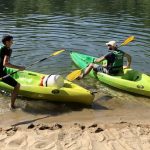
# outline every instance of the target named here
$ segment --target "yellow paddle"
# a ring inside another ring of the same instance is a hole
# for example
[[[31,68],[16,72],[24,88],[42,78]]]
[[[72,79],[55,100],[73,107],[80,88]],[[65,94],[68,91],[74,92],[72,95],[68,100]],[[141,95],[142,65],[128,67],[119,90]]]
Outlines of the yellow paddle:
[[[26,67],[27,68],[29,68],[34,65],[47,59],[53,56],[54,56],[58,55],[66,50],[63,49],[61,50],[59,50],[53,53],[49,56],[40,60],[37,61]],[[0,80],[1,80],[8,77],[9,76],[10,76],[20,71],[21,70],[16,70],[16,71],[9,74],[0,78]]]
[[[66,79],[70,81],[73,81],[74,80],[81,75],[83,69],[86,69],[84,68],[83,68],[79,70],[76,70],[67,75]],[[127,45],[127,44],[135,39],[135,37],[133,36],[131,36],[126,39],[124,41],[119,47]]]
[[[84,69],[85,69],[84,67],[83,69],[77,70],[74,71],[67,75],[66,78],[68,81],[73,81],[74,80],[81,75],[82,71]]]
[[[131,36],[127,38],[119,47],[127,45],[127,44],[135,39],[135,37],[133,36]]]
[[[25,68],[29,68],[35,64],[43,61],[53,56],[59,55],[61,53],[65,51],[64,49],[60,50],[59,50],[51,54],[51,55],[47,57],[37,61],[33,63],[27,67]]]

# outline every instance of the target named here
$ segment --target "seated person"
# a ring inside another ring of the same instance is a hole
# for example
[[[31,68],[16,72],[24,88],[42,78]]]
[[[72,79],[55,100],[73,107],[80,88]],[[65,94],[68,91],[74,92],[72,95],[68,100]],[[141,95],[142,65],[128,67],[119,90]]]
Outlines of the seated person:
[[[115,75],[124,70],[122,69],[125,68],[130,68],[131,62],[131,56],[128,54],[118,49],[116,42],[117,41],[111,41],[105,44],[108,46],[108,49],[110,52],[103,56],[94,60],[93,59],[93,63],[89,64],[87,68],[85,70],[77,79],[81,79],[87,75],[92,69],[96,72],[94,73],[100,72],[107,73],[105,74]],[[107,65],[105,66],[101,66],[97,64],[93,64],[95,63],[99,63],[105,60],[106,60],[107,60]],[[123,60],[125,56],[127,59],[127,66],[123,66]]]

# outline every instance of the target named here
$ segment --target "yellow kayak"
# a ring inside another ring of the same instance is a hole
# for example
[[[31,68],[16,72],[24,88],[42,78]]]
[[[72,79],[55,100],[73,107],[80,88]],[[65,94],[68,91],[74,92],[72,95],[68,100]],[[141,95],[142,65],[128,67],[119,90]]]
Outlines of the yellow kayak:
[[[36,73],[38,72],[33,72],[25,70],[26,71],[20,71],[12,75],[12,77],[18,81],[21,85],[21,87],[19,93],[21,95],[25,97],[34,99],[47,100],[55,102],[74,102],[86,104],[88,105],[92,103],[94,98],[94,95],[88,90],[78,85],[73,83],[66,80],[64,80],[64,84],[63,87],[59,88],[57,88],[54,86],[44,87],[46,86],[40,86],[40,83],[43,77],[47,75],[46,74]],[[0,88],[8,91],[12,90],[12,87],[2,82],[0,82]],[[11,68],[7,68],[7,73],[10,74],[16,70]]]

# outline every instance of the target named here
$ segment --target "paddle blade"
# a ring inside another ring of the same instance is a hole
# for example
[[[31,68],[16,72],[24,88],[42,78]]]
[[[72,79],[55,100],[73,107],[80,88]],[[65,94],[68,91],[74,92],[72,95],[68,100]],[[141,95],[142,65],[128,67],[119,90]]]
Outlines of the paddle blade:
[[[83,70],[76,70],[71,73],[67,75],[66,79],[69,81],[73,81],[74,80],[81,75],[82,71]]]
[[[51,54],[50,56],[54,56],[58,55],[66,50],[63,49],[61,50],[57,51]]]
[[[136,38],[133,36],[131,36],[127,38],[120,46],[124,46],[128,44],[130,42],[134,40]]]

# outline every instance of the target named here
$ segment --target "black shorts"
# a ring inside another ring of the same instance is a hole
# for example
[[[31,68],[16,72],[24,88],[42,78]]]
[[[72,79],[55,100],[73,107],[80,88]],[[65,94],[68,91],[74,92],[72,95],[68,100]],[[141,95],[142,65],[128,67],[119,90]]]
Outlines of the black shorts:
[[[10,76],[7,77],[2,79],[2,83],[3,82],[13,87],[15,87],[18,83],[15,79]],[[4,70],[1,75],[0,73],[0,77],[3,77],[7,75]]]
[[[94,65],[93,71],[94,70],[96,72],[102,72],[108,74],[109,72],[107,69],[99,65],[95,64]]]
[[[96,72],[101,72],[111,75],[116,75],[123,72],[123,69],[116,70],[118,69],[114,70],[105,68],[99,65],[95,64],[93,70]]]

